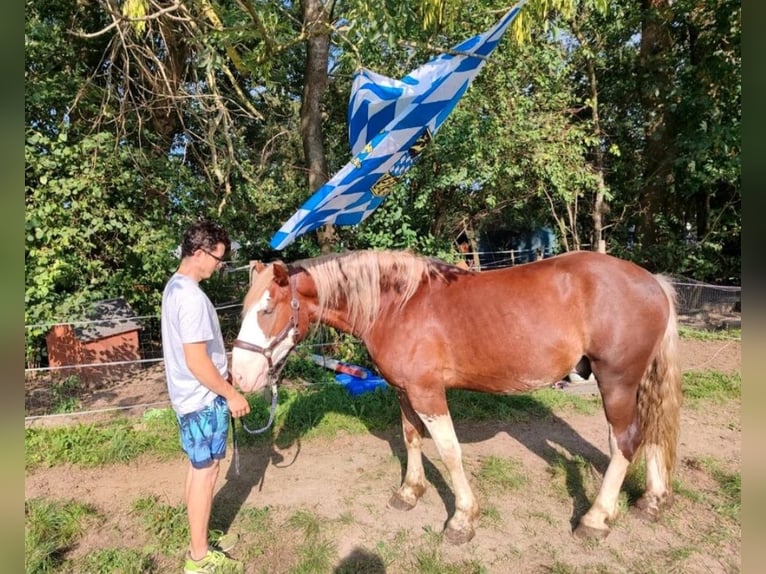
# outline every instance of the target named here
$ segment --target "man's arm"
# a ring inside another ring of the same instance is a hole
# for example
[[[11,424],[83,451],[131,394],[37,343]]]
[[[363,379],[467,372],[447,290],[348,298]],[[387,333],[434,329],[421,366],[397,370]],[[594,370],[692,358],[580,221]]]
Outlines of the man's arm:
[[[247,414],[251,411],[247,400],[227,381],[223,378],[207,353],[206,342],[196,342],[194,343],[184,343],[183,346],[186,364],[193,375],[200,383],[215,393],[225,398],[233,416],[237,418]]]

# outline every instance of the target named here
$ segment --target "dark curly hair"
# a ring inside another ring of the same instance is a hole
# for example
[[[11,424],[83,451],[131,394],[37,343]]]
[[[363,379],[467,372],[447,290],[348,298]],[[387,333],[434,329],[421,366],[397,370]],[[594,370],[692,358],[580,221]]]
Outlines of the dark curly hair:
[[[225,254],[229,252],[231,245],[230,239],[225,229],[220,225],[214,222],[207,220],[200,220],[191,225],[184,233],[181,245],[181,258],[192,255],[196,250],[201,249],[209,251],[213,251],[218,243],[222,243],[225,247]]]

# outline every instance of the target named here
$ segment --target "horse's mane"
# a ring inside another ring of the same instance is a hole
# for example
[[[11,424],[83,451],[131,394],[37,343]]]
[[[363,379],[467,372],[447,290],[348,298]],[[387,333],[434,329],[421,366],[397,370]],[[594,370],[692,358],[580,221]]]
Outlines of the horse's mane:
[[[385,292],[394,292],[395,307],[401,308],[414,294],[424,280],[430,281],[432,277],[441,277],[444,264],[404,251],[353,251],[344,253],[327,255],[296,262],[293,266],[303,268],[312,277],[317,291],[320,316],[326,308],[336,308],[345,302],[349,321],[354,328],[364,332],[370,328],[380,311],[381,295]]]

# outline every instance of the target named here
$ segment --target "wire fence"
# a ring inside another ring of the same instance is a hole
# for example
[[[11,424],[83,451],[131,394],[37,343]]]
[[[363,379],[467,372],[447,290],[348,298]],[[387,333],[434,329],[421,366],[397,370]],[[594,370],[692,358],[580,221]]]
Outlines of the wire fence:
[[[39,349],[39,356],[25,367],[25,422],[75,418],[82,415],[112,415],[126,412],[169,407],[162,354],[160,316],[142,316],[131,318],[139,327],[132,341],[120,340],[117,346],[71,356],[69,361],[56,364],[46,358],[46,348]],[[676,289],[680,324],[701,329],[716,329],[735,328],[741,325],[741,287],[712,285],[680,277],[672,277]],[[336,358],[339,352],[358,356],[365,352],[361,342],[328,329],[319,328],[312,334],[311,339],[299,345],[299,349]],[[216,305],[226,346],[230,348],[239,328],[241,302],[226,302]],[[114,318],[43,325],[30,325],[25,328],[49,331],[63,327],[97,330],[107,324],[114,324]],[[229,273],[239,273],[250,268],[246,266],[230,270]],[[240,274],[241,281],[247,284],[248,274]],[[36,354],[26,350],[27,358]]]

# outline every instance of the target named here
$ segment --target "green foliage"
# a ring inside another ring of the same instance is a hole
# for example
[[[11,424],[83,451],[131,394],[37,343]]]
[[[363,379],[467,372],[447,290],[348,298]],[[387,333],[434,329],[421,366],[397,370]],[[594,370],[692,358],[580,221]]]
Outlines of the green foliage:
[[[30,574],[41,574],[56,571],[63,561],[63,554],[84,530],[87,522],[97,518],[97,512],[89,505],[73,501],[56,501],[39,498],[25,499],[25,573]]]
[[[173,506],[161,503],[157,496],[150,496],[134,501],[133,510],[138,514],[146,529],[154,539],[153,546],[154,550],[159,550],[164,553],[173,553],[183,550],[187,547],[190,534],[185,504],[180,504]]]
[[[722,516],[738,521],[741,510],[741,471],[731,472],[724,469],[719,461],[711,458],[703,458],[701,462],[706,471],[710,474],[719,485],[721,498],[714,503],[714,507]]]
[[[123,463],[133,460],[144,452],[152,452],[157,455],[168,456],[178,453],[178,442],[170,437],[178,433],[175,421],[171,423],[169,414],[148,420],[140,425],[136,425],[125,419],[101,424],[78,424],[70,426],[25,429],[25,448],[26,468],[31,469],[40,466],[48,467],[66,463],[87,466],[95,466],[114,463]]]
[[[679,326],[679,336],[683,338],[707,341],[717,341],[736,340],[741,341],[742,335],[741,328],[736,328],[713,331],[690,328]]]
[[[640,43],[630,38],[639,30],[642,14],[637,3],[612,3],[612,14],[592,20],[594,33],[599,31],[605,41],[599,65],[603,72],[600,83],[604,129],[620,149],[620,157],[611,157],[607,181],[615,192],[612,214],[621,209],[625,215],[616,221],[610,233],[612,253],[637,261],[657,271],[672,272],[716,283],[739,283],[740,271],[741,204],[740,165],[741,83],[740,23],[741,11],[739,3],[728,0],[722,2],[674,2],[661,23],[662,31],[668,34],[669,45],[652,60],[657,66],[646,65],[640,54]],[[663,151],[663,162],[670,167],[657,208],[651,213],[640,214],[654,172],[646,155],[647,140],[664,132],[673,145]],[[647,244],[642,243],[640,229],[632,250],[627,247],[631,226],[642,223],[651,227],[655,240]],[[639,95],[656,86],[655,106],[647,106]]]
[[[702,372],[688,372],[683,375],[683,396],[688,403],[699,405],[702,401],[718,403],[741,398],[741,373],[736,373],[730,375],[714,371],[706,371]]]
[[[71,376],[61,381],[52,380],[51,387],[53,399],[53,404],[51,408],[51,412],[56,413],[62,413],[73,412],[77,410],[80,402],[78,397],[82,391],[82,384],[77,376]]]
[[[336,551],[334,544],[326,540],[326,522],[316,514],[301,510],[289,517],[287,523],[290,528],[302,531],[303,535],[303,542],[297,549],[299,560],[298,564],[291,569],[292,574],[310,574],[316,572],[330,571]]]
[[[684,460],[684,464],[688,467],[703,471],[707,474],[719,485],[719,489],[711,490],[703,488],[696,484],[692,485],[679,484],[673,486],[675,491],[697,504],[704,504],[712,508],[723,518],[739,524],[741,509],[741,471],[729,471],[721,461],[714,458],[707,457],[692,457]]]
[[[37,325],[83,317],[84,308],[96,300],[122,295],[140,315],[157,313],[162,286],[177,262],[171,254],[185,225],[200,215],[219,217],[242,246],[242,259],[292,259],[319,254],[316,240],[310,233],[280,253],[268,247],[270,237],[308,196],[300,113],[306,55],[300,3],[260,2],[256,16],[236,4],[214,6],[221,24],[214,26],[196,4],[185,7],[200,33],[184,34],[179,19],[139,0],[120,6],[130,16],[150,15],[120,31],[135,43],[136,53],[124,49],[103,2],[70,3],[47,0],[25,6],[25,323]],[[404,248],[453,260],[455,239],[461,231],[513,230],[550,224],[568,248],[589,244],[597,183],[597,150],[603,150],[606,185],[605,232],[609,251],[658,270],[725,283],[739,282],[741,222],[740,146],[741,102],[740,6],[735,2],[674,2],[665,25],[672,39],[664,58],[671,73],[662,77],[641,60],[639,37],[643,14],[635,2],[565,1],[528,4],[431,144],[374,215],[357,227],[339,227],[337,249]],[[349,160],[346,118],[351,75],[359,65],[399,78],[443,49],[485,29],[497,19],[497,5],[485,2],[425,2],[346,2],[334,7],[335,28],[329,33],[333,65],[320,111],[328,178]],[[637,97],[647,86],[661,83],[667,99],[662,104],[674,146],[667,154],[673,172],[663,208],[649,215],[657,237],[654,244],[628,246],[631,226],[641,217],[647,182],[646,138],[659,113]],[[158,94],[142,75],[144,56],[161,44],[168,49],[153,60],[180,74],[166,84],[176,87],[176,94]],[[226,300],[239,296],[232,284],[219,279],[204,287]],[[27,345],[41,349],[44,327],[27,330]],[[598,101],[590,93],[589,65],[597,79]]]
[[[429,541],[415,550],[410,571],[419,574],[486,574],[487,570],[479,561],[468,559],[451,562],[443,556],[441,545],[443,536],[441,534],[437,535],[435,533]]]
[[[140,550],[119,548],[109,548],[105,549],[99,549],[90,552],[86,555],[72,561],[69,565],[69,571],[74,573],[83,572],[90,574],[112,574],[118,572],[122,574],[159,574],[159,570],[152,555]]]
[[[518,489],[525,485],[528,481],[523,466],[520,461],[512,459],[507,459],[494,456],[489,456],[482,460],[480,468],[476,474],[476,483],[478,488],[482,490],[485,494],[503,493]]]

